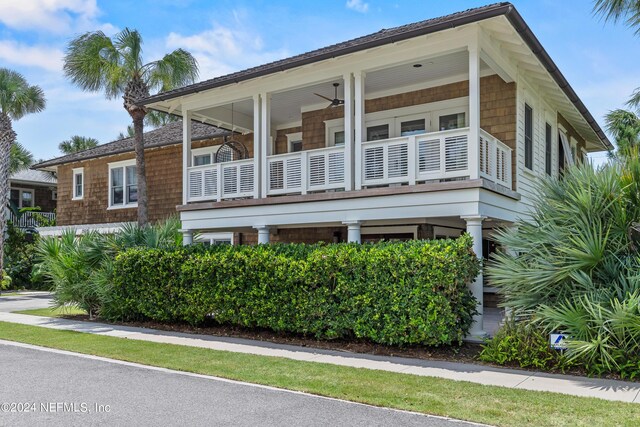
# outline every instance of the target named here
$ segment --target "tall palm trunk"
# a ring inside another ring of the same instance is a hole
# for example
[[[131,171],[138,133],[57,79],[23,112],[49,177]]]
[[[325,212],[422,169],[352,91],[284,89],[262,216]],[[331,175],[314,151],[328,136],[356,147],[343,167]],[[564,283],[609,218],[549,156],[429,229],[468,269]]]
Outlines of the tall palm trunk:
[[[137,189],[138,201],[138,223],[142,228],[148,224],[148,204],[145,157],[144,148],[144,119],[147,112],[145,108],[135,105],[138,100],[149,96],[149,91],[147,86],[141,78],[134,78],[128,83],[123,96],[125,108],[133,119],[134,132],[135,140],[134,145],[136,156]]]
[[[3,278],[4,258],[4,244],[6,221],[5,214],[8,201],[9,189],[9,179],[10,149],[15,140],[16,135],[12,128],[12,124],[9,117],[6,113],[0,112],[0,282]]]

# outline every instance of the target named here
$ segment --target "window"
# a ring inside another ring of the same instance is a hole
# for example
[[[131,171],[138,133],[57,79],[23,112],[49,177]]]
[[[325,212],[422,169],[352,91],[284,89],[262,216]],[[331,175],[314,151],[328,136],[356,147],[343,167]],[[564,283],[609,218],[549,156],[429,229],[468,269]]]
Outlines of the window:
[[[210,154],[194,155],[193,160],[193,166],[199,166],[208,165],[212,163],[212,154],[208,153]]]
[[[110,174],[109,199],[109,207],[136,207],[138,199],[137,186],[137,173],[135,164],[135,160],[115,163],[109,165]]]
[[[390,135],[389,134],[389,124],[384,124],[375,126],[367,127],[367,141],[371,141],[389,139]]]
[[[545,131],[545,171],[547,175],[552,175],[552,128],[550,124],[546,122]]]
[[[527,104],[525,104],[525,148],[525,167],[529,169],[529,170],[533,170],[533,109]]]
[[[416,119],[418,120],[413,120],[401,122],[400,128],[401,130],[401,136],[407,136],[425,133],[426,131],[426,119]]]
[[[19,208],[30,207],[34,207],[34,191],[30,189],[10,188],[10,204],[15,206]]]
[[[287,139],[288,143],[288,152],[298,152],[302,151],[303,147],[303,143],[302,132],[298,132],[294,133],[286,134]]]
[[[339,146],[343,146],[345,143],[345,133],[343,129],[342,131],[338,131],[334,133],[334,145]]]
[[[79,200],[83,198],[84,179],[83,178],[83,168],[77,168],[73,170],[73,195],[72,200]]]
[[[439,130],[441,131],[461,128],[465,126],[465,113],[456,113],[452,114],[443,115],[439,117]]]

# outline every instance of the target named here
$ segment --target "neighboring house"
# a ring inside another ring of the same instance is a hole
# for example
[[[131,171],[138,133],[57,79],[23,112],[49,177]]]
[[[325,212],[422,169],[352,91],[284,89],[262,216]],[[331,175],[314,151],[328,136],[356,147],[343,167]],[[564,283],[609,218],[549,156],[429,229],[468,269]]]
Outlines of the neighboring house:
[[[55,221],[55,216],[57,193],[57,180],[55,174],[50,172],[26,169],[22,169],[12,174],[9,179],[10,196],[9,199],[10,204],[19,210],[25,208],[40,208],[37,215],[50,221]],[[9,210],[7,219],[11,220],[14,224],[22,228],[36,227],[39,224],[33,213],[27,212],[20,214],[18,218]]]
[[[137,221],[137,190],[134,138],[126,138],[43,162],[32,166],[40,171],[56,172],[58,179],[57,218],[56,227],[38,229],[41,235],[57,235],[66,229],[75,229],[79,232],[93,230],[105,233],[115,232],[125,223]],[[153,222],[177,215],[176,208],[182,201],[182,159],[181,148],[183,124],[179,121],[144,133],[146,167],[149,203],[149,219]],[[229,133],[213,126],[193,122],[192,129],[194,147],[205,147],[221,144],[223,137]],[[232,233],[203,234],[200,240],[211,243],[232,242]]]
[[[182,178],[172,174],[171,181],[182,181],[181,201],[177,190],[169,202],[157,197],[151,203],[178,206],[186,243],[197,232],[235,232],[239,243],[342,241],[360,242],[380,239],[433,238],[459,235],[466,230],[473,236],[475,253],[488,255],[492,231],[528,215],[537,181],[547,175],[558,176],[566,165],[584,161],[588,152],[606,150],[612,144],[514,7],[508,3],[501,3],[386,30],[289,58],[149,97],[140,103],[149,108],[178,115],[189,121],[205,122],[242,132],[241,142],[248,150],[248,158],[237,156],[221,164],[201,160],[215,149],[200,147],[190,126],[184,126],[182,151],[175,145],[174,156],[182,155]],[[483,282],[481,274],[470,288],[480,302],[472,335],[482,334]],[[72,181],[71,166],[59,173],[62,199],[70,199],[67,188]]]

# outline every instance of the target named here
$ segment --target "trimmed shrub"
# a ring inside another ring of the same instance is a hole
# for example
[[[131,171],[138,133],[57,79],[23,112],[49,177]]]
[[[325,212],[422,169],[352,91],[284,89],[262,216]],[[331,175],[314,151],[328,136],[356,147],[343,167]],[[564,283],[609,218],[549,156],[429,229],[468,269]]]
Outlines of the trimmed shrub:
[[[37,234],[33,234],[29,235],[9,222],[7,224],[7,237],[4,248],[4,263],[5,271],[12,279],[11,286],[16,289],[26,288],[29,289],[39,289],[44,287],[45,285],[41,277],[34,273],[34,267],[37,260],[37,246],[39,238]]]
[[[117,256],[113,268],[113,294],[102,313],[111,320],[149,319],[162,322],[185,322],[198,325],[208,318],[220,323],[304,334],[323,339],[346,338],[360,338],[383,344],[398,345],[418,344],[433,345],[460,343],[470,327],[476,304],[466,285],[479,272],[479,263],[471,249],[471,237],[465,236],[457,240],[386,242],[373,245],[339,244],[320,244],[316,245],[284,244],[249,246],[215,246],[211,248],[193,247],[176,250],[131,249]]]

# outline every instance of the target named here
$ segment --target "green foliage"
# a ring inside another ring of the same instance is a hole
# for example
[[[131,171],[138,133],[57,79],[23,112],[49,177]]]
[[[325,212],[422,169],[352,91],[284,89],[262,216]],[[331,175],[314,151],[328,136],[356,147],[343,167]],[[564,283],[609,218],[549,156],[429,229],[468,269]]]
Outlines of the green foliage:
[[[324,339],[341,338],[360,338],[391,345],[423,344],[436,345],[459,343],[469,329],[475,309],[475,301],[468,290],[467,283],[478,274],[479,263],[471,250],[471,237],[465,236],[457,240],[398,242],[384,242],[373,245],[340,244],[316,245],[286,244],[247,246],[218,246],[207,249],[196,247],[169,251],[161,250],[134,249],[117,255],[113,268],[113,296],[101,315],[113,320],[145,318],[163,322],[188,322],[196,325],[209,317],[221,323],[299,333]]]
[[[28,150],[21,144],[15,141],[10,147],[9,162],[9,173],[14,173],[18,171],[26,168],[32,165],[34,161],[33,154]]]
[[[497,240],[518,256],[506,253],[497,254],[487,269],[488,276],[504,297],[504,304],[518,317],[535,324],[545,332],[559,331],[569,335],[567,356],[572,362],[582,365],[592,373],[615,372],[630,376],[637,374],[640,349],[640,315],[638,308],[640,289],[640,260],[636,224],[640,219],[640,160],[636,147],[629,150],[629,154],[596,171],[589,166],[569,168],[562,179],[549,179],[541,184],[530,220],[498,234]]]
[[[2,278],[0,281],[0,291],[2,290],[9,289],[12,285],[12,278],[8,275],[6,271],[2,271]]]
[[[37,247],[38,235],[27,235],[25,232],[14,226],[9,222],[7,225],[7,237],[4,248],[4,265],[5,271],[11,278],[12,286],[16,288],[38,289],[44,286],[43,281],[38,277],[33,275],[34,266],[37,261]]]
[[[65,231],[61,237],[42,238],[37,247],[39,262],[36,270],[52,283],[55,307],[74,306],[87,312],[92,316],[100,311],[105,301],[111,301],[111,275],[114,257],[120,252],[129,248],[139,247],[171,249],[181,246],[180,222],[174,218],[152,226],[140,227],[136,225],[126,225],[120,232],[113,235],[102,235],[94,232],[76,236],[74,231]]]
[[[564,357],[560,351],[550,348],[549,341],[549,335],[542,329],[526,322],[515,322],[511,320],[506,322],[498,331],[493,338],[485,343],[479,356],[480,360],[499,364],[546,370],[564,370],[572,364]]]
[[[91,137],[87,137],[75,135],[68,140],[62,141],[59,145],[60,151],[64,154],[71,154],[77,152],[86,150],[90,148],[96,147],[100,142],[96,139]]]

